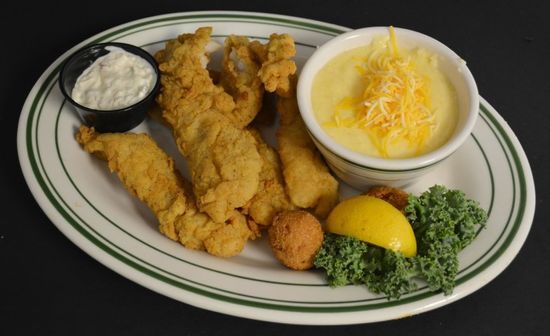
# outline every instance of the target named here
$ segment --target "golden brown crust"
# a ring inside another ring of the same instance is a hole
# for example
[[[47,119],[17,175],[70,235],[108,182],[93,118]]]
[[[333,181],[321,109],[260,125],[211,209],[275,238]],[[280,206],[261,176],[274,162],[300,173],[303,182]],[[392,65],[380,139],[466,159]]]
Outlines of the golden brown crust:
[[[297,69],[295,62],[291,58],[295,56],[296,51],[294,41],[290,35],[286,34],[277,34],[275,33],[270,35],[269,42],[263,45],[256,41],[251,43],[251,48],[256,55],[261,60],[262,64],[258,74],[265,86],[265,89],[269,92],[276,92],[280,96],[288,96],[292,88],[291,76],[295,74]]]
[[[253,128],[249,130],[256,140],[257,149],[262,159],[262,169],[260,172],[260,182],[258,191],[248,204],[242,210],[251,217],[252,221],[259,225],[259,230],[266,228],[271,225],[275,214],[281,211],[297,209],[290,200],[285,190],[283,177],[281,171],[281,166],[279,157],[276,151],[267,144],[261,136],[260,132]]]
[[[391,204],[396,208],[402,212],[407,205],[408,201],[408,193],[400,189],[387,186],[374,186],[369,189],[365,194],[371,196],[381,199]]]
[[[293,94],[289,97],[279,97],[277,106],[280,114],[280,127],[276,134],[279,147],[278,151],[282,162],[284,179],[286,184],[286,189],[292,202],[300,208],[312,208],[316,216],[320,218],[325,218],[336,204],[339,197],[337,180],[332,176],[321,155],[315,146],[300,115],[295,95]],[[295,79],[293,79],[292,89],[295,87]]]
[[[84,150],[108,162],[109,169],[116,173],[128,191],[146,204],[156,216],[159,222],[159,231],[170,239],[177,241],[189,249],[206,250],[211,254],[223,257],[228,257],[240,254],[250,234],[245,217],[235,210],[226,222],[215,222],[207,215],[198,211],[192,194],[186,183],[174,166],[174,162],[154,141],[151,137],[145,134],[121,133],[96,133],[93,129],[82,126],[76,136],[77,141],[83,146]]]
[[[261,109],[264,90],[264,86],[258,74],[261,64],[256,56],[251,49],[249,39],[244,36],[229,35],[225,40],[224,54],[221,74],[220,75],[219,82],[226,92],[233,97],[235,104],[235,108],[226,115],[237,128],[244,128],[252,121]]]
[[[296,270],[305,270],[313,267],[314,258],[321,246],[323,241],[323,231],[320,223],[314,216],[307,212],[302,210],[295,210],[281,212],[275,216],[273,223],[268,230],[269,237],[269,241],[275,256],[282,264],[289,268]]]
[[[234,210],[243,206],[257,193],[259,184],[259,175],[262,164],[254,139],[248,131],[235,125],[227,116],[236,108],[233,98],[220,87],[214,84],[204,64],[206,58],[205,49],[210,39],[211,28],[198,28],[195,34],[182,34],[177,39],[167,42],[166,47],[155,55],[161,72],[161,90],[156,100],[163,111],[163,117],[171,127],[179,150],[186,157],[192,175],[193,189],[200,210],[206,213],[216,222],[224,222],[232,216]]]

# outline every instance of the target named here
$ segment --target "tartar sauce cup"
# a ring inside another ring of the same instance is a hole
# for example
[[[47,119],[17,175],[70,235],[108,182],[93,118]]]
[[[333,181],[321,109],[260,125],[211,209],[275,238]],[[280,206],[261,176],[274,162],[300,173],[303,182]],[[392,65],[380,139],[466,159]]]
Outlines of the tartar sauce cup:
[[[302,118],[313,141],[335,174],[345,182],[353,187],[363,190],[373,185],[387,185],[397,187],[404,187],[415,182],[450,156],[467,140],[475,125],[479,111],[479,97],[476,83],[464,60],[449,48],[433,38],[412,30],[395,28],[395,32],[400,44],[408,48],[419,47],[438,56],[440,68],[455,89],[458,103],[458,119],[454,132],[444,144],[435,150],[410,158],[394,159],[371,156],[354,151],[337,142],[327,134],[316,118],[312,103],[312,88],[316,74],[333,58],[345,51],[362,46],[366,47],[377,37],[388,35],[388,27],[367,27],[339,35],[318,48],[306,62],[299,77],[297,92],[297,98]]]
[[[59,87],[66,100],[72,105],[82,120],[84,124],[94,128],[99,132],[125,132],[137,126],[145,119],[148,110],[151,106],[160,87],[160,76],[157,63],[153,57],[146,51],[139,47],[130,44],[115,42],[109,42],[90,45],[83,48],[77,51],[67,58],[64,62],[61,69],[59,79]],[[99,58],[109,53],[109,47],[115,47],[137,56],[144,60],[152,66],[155,75],[154,82],[148,94],[143,97],[142,99],[127,106],[115,109],[105,110],[87,107],[75,101],[72,96],[72,92],[76,82],[80,75],[95,62]]]

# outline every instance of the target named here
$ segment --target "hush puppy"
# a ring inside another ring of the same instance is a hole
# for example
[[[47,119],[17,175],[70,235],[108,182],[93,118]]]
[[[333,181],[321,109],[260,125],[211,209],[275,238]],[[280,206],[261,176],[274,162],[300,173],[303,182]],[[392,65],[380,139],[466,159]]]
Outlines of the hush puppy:
[[[282,264],[289,268],[296,270],[305,270],[313,267],[313,261],[323,242],[323,231],[320,223],[313,215],[308,212],[300,210],[280,212],[275,216],[272,225],[268,228],[269,241],[275,256]]]

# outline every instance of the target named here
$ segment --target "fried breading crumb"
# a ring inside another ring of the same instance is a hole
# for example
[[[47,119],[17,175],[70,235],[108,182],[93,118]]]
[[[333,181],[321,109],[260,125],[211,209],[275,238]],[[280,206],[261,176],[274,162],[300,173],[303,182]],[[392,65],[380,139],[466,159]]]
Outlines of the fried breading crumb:
[[[392,187],[386,186],[374,186],[369,189],[365,194],[371,196],[381,199],[389,203],[402,212],[407,205],[408,201],[408,193],[400,189]]]
[[[284,211],[277,214],[268,230],[269,240],[272,249],[276,258],[284,265],[289,268],[296,270],[305,270],[313,267],[313,261],[316,254],[322,245],[323,239],[323,231],[320,223],[315,217],[306,211],[300,210],[293,210],[291,211]]]

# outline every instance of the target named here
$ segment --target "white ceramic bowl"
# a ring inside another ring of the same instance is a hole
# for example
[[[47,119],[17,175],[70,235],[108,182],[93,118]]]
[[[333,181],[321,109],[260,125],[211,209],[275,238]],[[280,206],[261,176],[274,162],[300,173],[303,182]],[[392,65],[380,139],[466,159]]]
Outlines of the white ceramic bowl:
[[[323,129],[315,117],[311,100],[311,92],[313,80],[320,69],[329,61],[344,51],[362,46],[368,46],[374,38],[390,34],[387,27],[369,27],[356,30],[337,36],[316,50],[306,63],[300,75],[297,90],[297,97],[302,117],[315,144],[325,158],[328,164],[335,174],[351,186],[362,189],[372,185],[388,185],[398,187],[403,187],[414,182],[448,157],[460,147],[468,138],[475,124],[478,115],[479,97],[475,81],[464,60],[442,43],[426,35],[406,29],[395,28],[396,37],[400,48],[409,49],[419,47],[439,56],[439,68],[447,77],[453,86],[457,95],[459,115],[458,120],[454,133],[446,143],[435,150],[413,158],[397,159],[389,159],[370,156],[348,149],[331,138]]]

